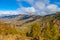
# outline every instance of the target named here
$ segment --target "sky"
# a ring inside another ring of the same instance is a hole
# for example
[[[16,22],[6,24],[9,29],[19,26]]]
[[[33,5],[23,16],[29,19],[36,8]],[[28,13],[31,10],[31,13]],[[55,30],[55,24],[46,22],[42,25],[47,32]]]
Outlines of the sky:
[[[13,15],[18,14],[35,14],[38,15],[36,14],[41,15],[45,15],[55,13],[56,11],[60,11],[60,0],[0,0],[0,15],[5,14]]]

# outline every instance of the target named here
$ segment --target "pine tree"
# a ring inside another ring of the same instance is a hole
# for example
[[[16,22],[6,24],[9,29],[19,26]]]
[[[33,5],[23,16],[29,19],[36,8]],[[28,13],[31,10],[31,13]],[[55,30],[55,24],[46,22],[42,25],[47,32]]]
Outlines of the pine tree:
[[[34,38],[34,39],[38,39],[39,40],[41,36],[41,27],[40,23],[36,22],[35,22],[31,25],[31,29],[30,36]]]
[[[51,24],[49,25],[47,24],[46,28],[45,26],[44,34],[45,40],[57,40],[59,33],[59,29],[58,29],[56,24],[52,22],[48,24]]]
[[[46,24],[46,27],[44,29],[44,34],[45,40],[51,40],[51,36],[50,25],[48,21]]]
[[[59,30],[57,26],[58,25],[54,23],[52,27],[51,28],[52,40],[57,40],[59,35]]]

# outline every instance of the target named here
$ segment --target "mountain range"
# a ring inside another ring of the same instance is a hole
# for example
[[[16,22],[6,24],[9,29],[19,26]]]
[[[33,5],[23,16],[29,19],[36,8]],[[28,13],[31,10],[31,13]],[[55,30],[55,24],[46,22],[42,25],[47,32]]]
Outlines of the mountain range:
[[[2,16],[0,18],[0,39],[3,40],[9,40],[7,39],[12,40],[26,40],[24,39],[29,40],[48,40],[46,39],[51,40],[55,40],[56,37],[56,40],[60,40],[60,12],[56,12],[56,13],[48,15],[41,16],[39,15],[28,15],[22,14],[16,15]],[[39,38],[40,37],[42,38]]]
[[[0,17],[0,21],[4,22],[5,23],[9,23],[13,24],[17,26],[21,26],[29,24],[36,21],[42,23],[46,22],[47,20],[47,22],[53,20],[60,20],[60,12],[56,12],[56,13],[48,15],[43,16],[37,15],[27,15],[23,14],[15,15],[4,16]]]

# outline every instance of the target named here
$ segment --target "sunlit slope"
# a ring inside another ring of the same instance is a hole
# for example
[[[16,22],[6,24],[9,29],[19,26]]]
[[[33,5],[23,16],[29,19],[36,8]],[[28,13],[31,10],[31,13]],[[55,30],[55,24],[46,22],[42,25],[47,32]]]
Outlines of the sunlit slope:
[[[1,18],[0,21],[4,22],[5,23],[9,23],[15,25],[16,27],[20,27],[24,25],[27,25],[33,22],[37,21],[41,23],[41,24],[45,22],[48,22],[52,20],[59,21],[60,17],[60,12],[56,12],[58,13],[47,15],[43,16],[37,15],[27,15],[23,14],[22,16],[22,14],[18,15],[14,15],[16,16],[12,15],[13,16],[15,17],[12,17],[11,16],[7,17],[7,18]],[[9,17],[11,17],[11,18],[9,18]]]

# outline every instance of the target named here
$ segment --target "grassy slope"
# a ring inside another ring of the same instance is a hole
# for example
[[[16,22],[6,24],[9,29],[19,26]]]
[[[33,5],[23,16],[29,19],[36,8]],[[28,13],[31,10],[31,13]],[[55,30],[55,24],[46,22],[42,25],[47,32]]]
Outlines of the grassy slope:
[[[23,20],[19,20],[21,17],[18,16],[18,17],[8,20],[1,20],[0,23],[0,39],[3,40],[8,40],[8,39],[15,40],[16,38],[16,40],[20,39],[23,40],[28,39],[32,39],[28,37],[26,37],[26,32],[30,31],[30,25],[34,22],[40,22],[42,24],[40,25],[47,23],[45,22],[49,22],[53,20],[56,24],[58,24],[59,27],[60,25],[60,14],[51,14],[53,15],[48,15],[47,17],[47,15],[42,17],[40,16],[31,16],[30,18]],[[43,25],[42,27],[44,27]],[[37,17],[37,18],[36,19],[36,17]],[[35,19],[34,20],[34,18],[35,18]],[[32,21],[31,22],[31,20],[32,20]],[[11,39],[11,38],[12,38],[13,39]]]

